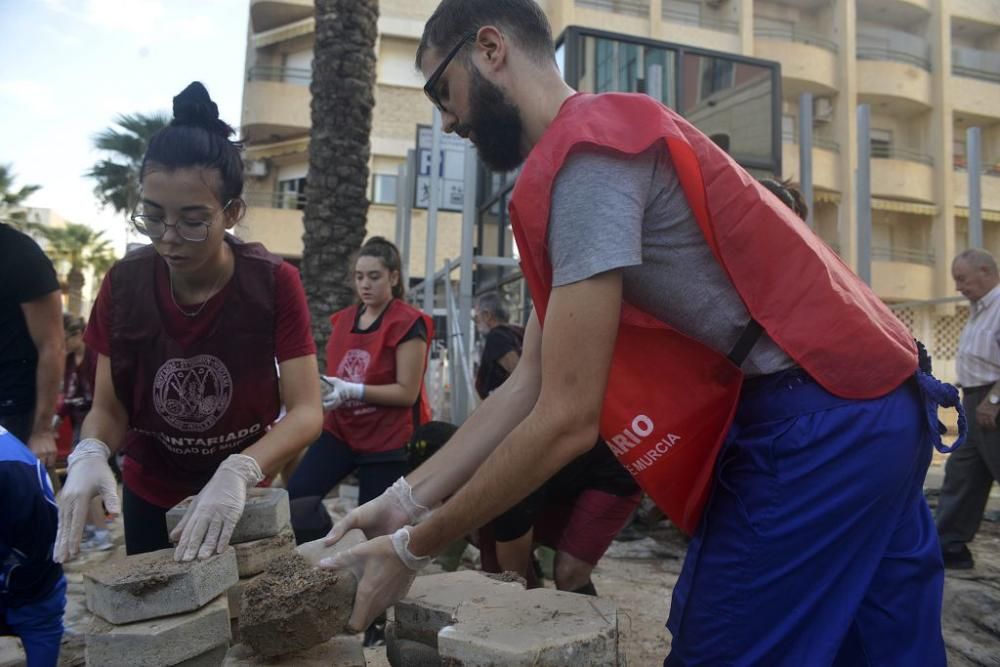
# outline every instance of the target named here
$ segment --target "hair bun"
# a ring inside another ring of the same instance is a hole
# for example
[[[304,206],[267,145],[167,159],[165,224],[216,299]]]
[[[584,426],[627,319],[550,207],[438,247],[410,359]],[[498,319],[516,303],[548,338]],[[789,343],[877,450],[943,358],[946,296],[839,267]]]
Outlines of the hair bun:
[[[197,126],[227,138],[233,133],[233,129],[219,118],[218,105],[212,101],[206,88],[201,82],[195,81],[190,84],[180,93],[173,98],[173,125]]]

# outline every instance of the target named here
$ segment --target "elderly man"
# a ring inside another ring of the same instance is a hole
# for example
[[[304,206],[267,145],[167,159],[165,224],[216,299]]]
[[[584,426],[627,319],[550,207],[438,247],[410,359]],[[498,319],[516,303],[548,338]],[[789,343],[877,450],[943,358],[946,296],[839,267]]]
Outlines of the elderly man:
[[[484,337],[483,350],[476,379],[476,391],[483,400],[502,384],[510,375],[518,363],[523,343],[524,328],[514,325],[510,325],[508,312],[497,293],[491,292],[480,297],[477,304],[475,319],[478,330]]]
[[[1000,412],[1000,286],[1000,274],[994,257],[988,252],[978,249],[969,249],[958,255],[951,266],[957,290],[971,302],[969,319],[961,335],[957,358],[957,378],[963,392],[963,404],[969,417],[968,442],[950,455],[946,465],[937,517],[937,525],[945,566],[954,569],[968,569],[974,566],[973,558],[966,544],[974,538],[980,524],[993,480],[1000,480],[1000,433],[996,420]]]

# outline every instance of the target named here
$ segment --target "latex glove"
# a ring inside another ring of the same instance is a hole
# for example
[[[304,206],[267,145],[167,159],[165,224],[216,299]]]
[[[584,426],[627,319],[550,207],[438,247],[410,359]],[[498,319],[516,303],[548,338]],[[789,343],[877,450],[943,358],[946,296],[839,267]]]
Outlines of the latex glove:
[[[170,534],[170,539],[178,542],[174,556],[176,561],[189,561],[196,558],[203,559],[225,550],[237,523],[241,517],[246,503],[247,489],[261,482],[265,478],[258,463],[252,457],[241,454],[233,454],[224,460],[208,483],[197,496],[180,522]]]
[[[364,384],[348,382],[336,377],[330,376],[321,376],[323,381],[322,385],[323,391],[322,402],[324,410],[332,410],[337,408],[347,401],[352,400],[358,401],[363,400],[364,394]]]
[[[408,549],[409,527],[402,527],[391,536],[381,536],[319,562],[321,568],[350,571],[357,578],[358,585],[352,614],[347,628],[354,632],[362,632],[377,616],[406,595],[419,569],[431,561],[429,556],[415,557]]]
[[[77,556],[92,497],[100,495],[108,513],[117,514],[122,510],[117,492],[117,483],[108,462],[111,454],[106,444],[97,439],[89,438],[81,441],[68,458],[67,478],[58,498],[59,517],[54,558],[57,562],[65,562]]]
[[[53,431],[46,431],[38,433],[31,433],[27,444],[32,453],[41,461],[44,466],[49,467],[55,464],[58,454]]]
[[[400,477],[395,483],[379,496],[353,510],[335,524],[325,540],[327,546],[337,543],[348,531],[356,528],[362,530],[368,539],[392,533],[405,525],[413,525],[424,519],[431,512],[430,508],[419,503],[414,497],[411,487],[404,477]]]

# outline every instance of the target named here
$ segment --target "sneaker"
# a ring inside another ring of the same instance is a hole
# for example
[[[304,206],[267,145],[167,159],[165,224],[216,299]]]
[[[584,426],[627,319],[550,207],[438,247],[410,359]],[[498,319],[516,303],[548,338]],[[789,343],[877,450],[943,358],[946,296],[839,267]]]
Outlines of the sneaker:
[[[963,570],[972,569],[974,566],[974,560],[970,551],[965,544],[960,544],[956,545],[950,545],[946,547],[942,547],[942,554],[944,562],[945,569]]]
[[[386,645],[385,636],[385,629],[386,621],[384,615],[377,619],[365,630],[363,642],[363,647],[368,648],[382,646]]]
[[[81,542],[81,551],[106,551],[112,549],[114,545],[107,530],[96,530],[91,537]]]

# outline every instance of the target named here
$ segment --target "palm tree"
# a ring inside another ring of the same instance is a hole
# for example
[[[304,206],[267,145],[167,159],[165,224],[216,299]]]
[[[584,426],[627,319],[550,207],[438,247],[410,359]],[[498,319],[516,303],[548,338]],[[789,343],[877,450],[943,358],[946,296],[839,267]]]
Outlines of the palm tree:
[[[26,213],[23,209],[23,204],[27,198],[42,187],[37,185],[22,185],[19,190],[14,190],[15,175],[10,164],[0,164],[0,222],[10,223],[20,228],[26,223]]]
[[[96,163],[85,175],[98,181],[93,192],[103,206],[110,206],[117,212],[127,215],[134,209],[138,201],[139,183],[139,170],[150,138],[155,132],[169,124],[170,119],[163,113],[147,114],[120,114],[115,121],[117,126],[106,129],[97,135],[94,140],[95,147],[110,154],[107,158]]]
[[[109,241],[103,238],[104,232],[95,230],[86,225],[67,222],[65,227],[53,227],[45,225],[29,223],[28,228],[46,241],[46,252],[56,267],[66,269],[63,284],[68,297],[68,311],[76,317],[82,314],[82,295],[85,282],[84,272],[88,267],[94,270],[95,280],[99,281],[114,262],[114,254]]]
[[[312,121],[309,149],[310,160],[304,223],[302,273],[310,308],[321,367],[325,367],[325,344],[329,334],[329,315],[353,302],[354,294],[349,278],[353,273],[350,260],[365,238],[368,206],[367,187],[375,77],[378,0],[315,0],[316,18],[311,107]]]

